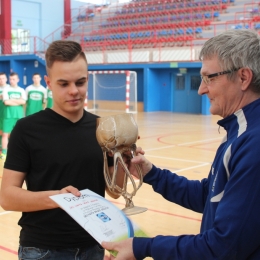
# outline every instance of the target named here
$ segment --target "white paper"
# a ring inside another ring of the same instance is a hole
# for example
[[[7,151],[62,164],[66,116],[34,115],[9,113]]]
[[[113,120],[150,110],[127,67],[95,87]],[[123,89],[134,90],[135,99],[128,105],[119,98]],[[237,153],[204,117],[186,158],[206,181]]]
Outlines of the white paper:
[[[87,189],[80,191],[81,195],[80,197],[76,197],[70,193],[51,196],[49,197],[53,200],[87,231],[100,245],[102,241],[119,241],[125,239],[129,237],[140,236],[147,236],[140,229],[127,218],[125,214],[113,204],[101,196]]]

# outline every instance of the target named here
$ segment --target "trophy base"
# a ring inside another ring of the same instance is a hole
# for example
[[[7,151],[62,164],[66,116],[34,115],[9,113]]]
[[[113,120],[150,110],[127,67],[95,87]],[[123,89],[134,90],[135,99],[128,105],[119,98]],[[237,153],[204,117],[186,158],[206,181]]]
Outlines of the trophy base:
[[[127,216],[141,213],[147,211],[147,208],[135,206],[131,207],[128,207],[121,210],[127,215]]]

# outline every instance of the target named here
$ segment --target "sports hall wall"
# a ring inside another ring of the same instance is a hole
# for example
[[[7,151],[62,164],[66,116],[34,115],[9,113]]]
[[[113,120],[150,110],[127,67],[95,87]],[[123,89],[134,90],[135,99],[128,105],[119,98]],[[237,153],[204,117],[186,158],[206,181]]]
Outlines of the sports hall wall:
[[[46,75],[46,70],[42,60],[40,60],[37,56],[33,55],[12,55],[8,56],[0,56],[0,71],[6,73],[6,75],[8,75],[12,72],[14,72],[18,73],[19,77],[19,86],[24,88],[29,85],[33,83],[32,79],[32,75],[35,73],[40,73],[41,77],[42,75],[42,80],[41,85],[45,86],[43,79],[44,79],[44,75]]]
[[[173,63],[114,64],[96,65],[89,65],[89,70],[129,70],[137,72],[137,92],[138,110],[147,112],[158,111],[165,111],[185,113],[209,114],[208,107],[210,107],[206,98],[198,96],[197,91],[199,85],[198,81],[201,64],[200,62],[186,62],[178,63]],[[17,32],[29,32],[30,36],[35,36],[44,39],[58,28],[64,24],[64,0],[11,0],[12,10],[11,8],[12,25],[12,29]],[[46,73],[45,66],[45,61],[38,56],[32,54],[30,55],[0,55],[0,70],[8,74],[13,71],[19,73],[20,82],[20,86],[24,88],[28,85],[32,83],[32,76],[36,71],[42,75],[42,83],[44,85],[43,77]],[[75,0],[71,0],[71,8],[76,8],[81,4]],[[194,87],[190,90],[191,82],[195,82]],[[179,83],[182,83],[180,88]]]
[[[22,30],[21,35],[26,33],[27,30],[30,36],[37,36],[43,39],[59,27],[64,24],[64,4],[63,0],[11,0],[11,18],[13,33],[17,32],[18,30]]]

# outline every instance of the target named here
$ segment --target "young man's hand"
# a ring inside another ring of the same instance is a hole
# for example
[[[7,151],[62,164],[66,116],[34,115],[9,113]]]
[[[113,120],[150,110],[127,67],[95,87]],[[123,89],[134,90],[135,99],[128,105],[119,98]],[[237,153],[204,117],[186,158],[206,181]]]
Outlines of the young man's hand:
[[[81,194],[78,189],[72,186],[68,186],[64,188],[59,191],[59,194],[70,193],[71,193],[75,196],[79,197]]]

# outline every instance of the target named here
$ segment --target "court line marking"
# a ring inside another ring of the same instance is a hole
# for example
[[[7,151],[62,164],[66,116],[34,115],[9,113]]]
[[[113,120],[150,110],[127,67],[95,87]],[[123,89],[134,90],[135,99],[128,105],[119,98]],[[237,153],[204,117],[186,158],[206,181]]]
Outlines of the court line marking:
[[[145,149],[145,152],[150,151],[160,150],[170,148],[178,146],[176,145],[170,145],[168,146],[164,146],[159,148],[155,148]]]
[[[149,208],[147,208],[147,210],[158,213],[166,215],[168,215],[176,217],[183,218],[195,221],[201,222],[201,219],[194,218],[186,216],[176,214],[162,211],[157,210]],[[125,207],[125,204],[120,202],[112,201],[110,201],[111,203],[115,204],[124,205]]]
[[[160,147],[155,148],[145,149],[145,151],[152,151],[165,149],[175,147],[190,145],[200,143],[205,143],[211,141],[215,141],[224,139],[222,138],[224,137],[219,137],[217,138],[207,139],[195,141],[194,142],[190,142],[178,144],[171,145]]]
[[[0,216],[3,215],[12,213],[14,211],[3,211],[5,212],[1,212],[0,215]]]
[[[174,171],[168,170],[173,173],[177,173],[192,169],[199,168],[205,166],[211,165],[211,163],[206,163],[202,164],[195,166],[185,168],[178,170],[172,170]],[[137,183],[140,181],[137,179],[136,179],[133,181]],[[132,184],[132,182],[130,181],[128,181],[127,184],[128,185]]]
[[[8,248],[4,247],[0,245],[0,250],[2,250],[13,254],[17,255],[19,254],[15,251]]]
[[[191,142],[190,142],[179,144],[176,146],[181,146],[190,145],[198,143],[203,143],[207,142],[212,141],[222,140],[223,138],[224,137],[219,137],[217,138],[207,139]]]
[[[188,170],[198,168],[205,166],[211,165],[211,163],[203,163],[205,164],[201,164],[196,166],[184,168],[179,170],[175,170],[174,173],[176,173]]]
[[[210,162],[195,161],[193,160],[182,159],[171,157],[158,156],[154,155],[145,154],[145,157],[149,157],[162,159],[171,160],[186,162],[196,163],[205,164],[205,163],[210,164]]]
[[[200,163],[199,165],[192,166],[177,170],[171,170],[167,169],[173,173],[177,173],[182,172],[188,170],[194,169],[206,166],[211,165],[211,162],[202,162],[190,160],[179,159],[175,158],[165,157],[149,155],[146,154],[145,156],[148,157],[158,158],[163,159],[174,160],[187,162]],[[128,185],[132,184],[132,182],[130,181],[128,181],[127,184]],[[140,180],[136,179],[135,178],[135,182],[137,182]]]

